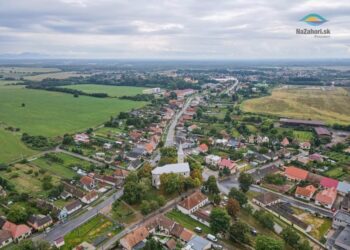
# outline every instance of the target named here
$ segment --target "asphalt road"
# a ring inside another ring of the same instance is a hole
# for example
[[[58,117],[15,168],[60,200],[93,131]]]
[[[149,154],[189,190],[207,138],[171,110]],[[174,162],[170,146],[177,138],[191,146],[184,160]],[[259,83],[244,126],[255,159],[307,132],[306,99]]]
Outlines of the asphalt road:
[[[123,190],[119,190],[105,200],[100,203],[96,206],[91,208],[84,213],[76,218],[72,219],[69,219],[64,223],[59,224],[53,227],[51,231],[47,233],[43,233],[33,237],[33,240],[43,239],[49,242],[52,242],[60,237],[64,236],[65,235],[86,222],[95,216],[104,208],[112,204],[116,199],[120,198],[123,194]]]
[[[189,106],[193,98],[194,97],[189,97],[186,102],[181,111],[176,114],[174,119],[172,120],[170,125],[169,126],[168,133],[166,137],[165,145],[166,147],[173,146],[174,146],[174,142],[175,132],[176,125],[179,119],[185,111]]]

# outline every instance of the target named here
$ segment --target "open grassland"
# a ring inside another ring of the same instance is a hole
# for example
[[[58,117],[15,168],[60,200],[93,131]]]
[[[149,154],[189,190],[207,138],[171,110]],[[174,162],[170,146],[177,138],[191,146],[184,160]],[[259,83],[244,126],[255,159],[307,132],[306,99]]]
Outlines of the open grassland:
[[[16,164],[10,168],[11,171],[2,172],[2,177],[6,178],[15,188],[19,192],[25,192],[30,194],[36,197],[45,197],[47,194],[47,190],[44,190],[42,186],[43,182],[42,181],[46,173],[40,172],[40,168],[36,166],[28,164]],[[60,178],[56,176],[52,176],[52,184],[58,185]]]
[[[0,122],[4,123],[8,126],[19,127],[22,132],[26,132],[32,135],[57,136],[83,130],[100,124],[109,119],[110,116],[116,115],[122,111],[126,111],[144,106],[146,102],[136,102],[128,100],[122,100],[114,98],[98,98],[83,96],[76,98],[69,94],[36,90],[26,89],[20,86],[0,86]],[[0,147],[3,147],[3,142],[0,142]],[[25,103],[25,107],[21,106]]]
[[[75,85],[63,86],[63,87],[82,91],[86,93],[105,93],[112,97],[128,96],[132,96],[143,93],[141,92],[147,88],[140,87],[122,86],[97,85],[99,84],[78,84],[80,85]]]
[[[8,131],[7,132],[4,128],[0,127],[0,163],[6,163],[29,156],[35,154],[36,151],[33,150],[28,148],[20,139],[20,135],[21,134]]]
[[[82,74],[78,72],[54,72],[52,73],[47,73],[34,75],[26,76],[23,78],[26,80],[37,81],[41,81],[45,79],[51,78],[52,79],[67,79],[73,77],[87,76],[84,74]]]
[[[313,89],[301,87],[296,88],[278,88],[273,90],[271,96],[247,100],[242,105],[242,110],[246,112],[269,114],[284,117],[303,119],[308,119],[321,120],[331,124],[336,123],[345,124],[350,123],[350,97],[349,90],[342,88],[337,88],[322,90],[324,89]]]

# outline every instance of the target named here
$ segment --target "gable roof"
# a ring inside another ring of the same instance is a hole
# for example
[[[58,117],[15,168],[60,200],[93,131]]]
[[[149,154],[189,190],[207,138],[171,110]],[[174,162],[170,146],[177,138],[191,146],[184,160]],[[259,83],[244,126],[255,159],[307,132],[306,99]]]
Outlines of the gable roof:
[[[36,225],[39,227],[40,227],[48,223],[51,223],[52,221],[52,219],[50,215],[31,215],[29,218],[27,223],[29,224]]]
[[[167,164],[161,167],[156,167],[156,168],[152,170],[152,174],[156,174],[158,175],[168,173],[178,173],[189,172],[190,170],[189,163],[185,162],[187,163],[179,163],[171,164]]]
[[[350,183],[343,181],[341,182],[339,182],[337,188],[338,191],[344,193],[349,193],[350,191]]]
[[[339,182],[337,181],[339,180],[331,179],[333,178],[323,177],[320,182],[320,185],[326,188],[337,188]]]
[[[292,179],[305,180],[306,180],[307,177],[309,172],[303,169],[301,169],[293,166],[291,167],[286,167],[285,172],[286,175]]]
[[[93,184],[94,182],[93,178],[92,178],[88,176],[85,176],[81,177],[80,181],[82,184],[87,186]]]
[[[331,189],[327,189],[323,190],[316,194],[315,200],[322,204],[326,204],[329,205],[333,204],[335,200],[337,195],[337,191],[333,188],[329,188]]]
[[[65,207],[67,210],[68,211],[74,210],[76,208],[82,205],[80,201],[78,200],[76,200],[72,202],[65,206]]]
[[[186,242],[190,241],[193,236],[193,233],[188,230],[186,228],[181,232],[180,236],[180,239]]]
[[[9,231],[14,239],[15,239],[29,232],[31,232],[31,228],[30,228],[26,225],[23,224],[17,225],[11,222],[7,221],[6,222],[5,224],[4,224],[2,229],[5,230]]]
[[[0,245],[1,247],[2,243],[12,238],[12,236],[10,232],[6,230],[1,230],[0,228]]]
[[[121,245],[127,249],[131,249],[136,245],[147,238],[149,235],[149,233],[146,227],[142,226],[137,228],[125,236],[120,240]]]
[[[200,147],[198,147],[201,152],[207,152],[208,150],[208,146],[205,144],[203,143],[198,146]]]
[[[267,192],[263,193],[256,197],[254,199],[265,205],[267,205],[278,200],[279,200],[279,196],[271,192]]]
[[[300,195],[306,197],[312,197],[314,193],[315,193],[317,189],[312,185],[307,185],[309,186],[303,187],[298,186],[295,192],[295,194]]]
[[[207,199],[209,198],[198,190],[192,194],[179,203],[178,205],[188,210],[190,210]]]
[[[172,229],[171,231],[171,235],[175,236],[175,237],[179,238],[181,234],[184,229],[184,227],[177,223],[176,223]]]
[[[173,239],[171,239],[166,242],[166,247],[171,250],[175,249],[177,244],[175,240]]]

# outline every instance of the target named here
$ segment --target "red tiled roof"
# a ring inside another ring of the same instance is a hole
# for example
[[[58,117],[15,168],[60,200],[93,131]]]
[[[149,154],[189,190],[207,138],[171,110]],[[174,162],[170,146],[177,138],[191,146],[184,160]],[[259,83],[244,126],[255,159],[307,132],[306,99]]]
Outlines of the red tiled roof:
[[[193,236],[193,233],[186,229],[185,229],[181,232],[180,237],[180,239],[186,242],[190,241]]]
[[[324,204],[328,205],[333,204],[336,198],[337,194],[337,193],[336,189],[332,188],[328,189],[323,190],[316,195],[315,200],[322,204]]]
[[[306,180],[306,179],[308,175],[308,171],[298,168],[291,166],[293,167],[287,167],[285,170],[285,175],[292,179],[302,180]]]
[[[207,145],[203,143],[204,144],[199,145],[199,150],[202,152],[207,152],[208,150],[208,146]]]
[[[286,137],[282,140],[281,144],[284,146],[285,146],[289,145],[289,141],[287,137]]]
[[[129,171],[122,169],[117,169],[114,171],[114,175],[118,177],[126,177],[129,173]]]
[[[306,197],[312,197],[314,193],[315,193],[317,189],[312,185],[309,185],[305,187],[300,187],[298,186],[295,192],[295,194],[300,195]]]
[[[143,226],[140,227],[134,230],[125,236],[120,240],[120,242],[122,245],[124,247],[129,250],[130,250],[136,245],[147,238],[149,234],[148,230]]]
[[[333,178],[323,177],[320,182],[320,185],[326,188],[337,188],[339,182],[337,181],[339,180],[331,179]]]
[[[5,224],[4,224],[2,229],[5,230],[9,231],[14,239],[15,239],[29,232],[31,232],[31,228],[23,224],[17,225],[11,222],[7,221],[6,222]]]
[[[82,178],[81,176],[80,182],[84,185],[91,185],[93,182],[94,184],[94,182],[93,178],[92,178],[88,176],[83,176]]]
[[[199,191],[197,191],[195,192],[179,203],[179,207],[180,206],[188,210],[190,210],[208,198],[208,197]]]
[[[236,163],[228,159],[222,159],[219,164],[220,168],[225,168],[225,167],[231,170],[232,169],[234,168],[236,164],[234,164]]]

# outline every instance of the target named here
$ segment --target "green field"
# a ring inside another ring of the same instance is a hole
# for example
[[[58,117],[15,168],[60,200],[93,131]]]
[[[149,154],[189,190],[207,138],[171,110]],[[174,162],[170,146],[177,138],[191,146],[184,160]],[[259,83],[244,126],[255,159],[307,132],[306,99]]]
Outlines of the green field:
[[[27,156],[32,155],[36,153],[37,152],[33,150],[28,148],[20,139],[20,135],[21,134],[8,131],[7,132],[4,128],[0,127],[0,163],[7,163]]]
[[[171,219],[182,225],[184,227],[192,231],[194,231],[195,228],[198,227],[202,228],[204,234],[212,233],[211,232],[210,228],[203,224],[195,220],[189,216],[180,212],[181,211],[172,210],[172,211],[167,213],[166,216]]]
[[[109,237],[116,234],[122,230],[116,228],[115,230],[112,222],[102,215],[98,215],[93,218],[84,224],[64,236],[65,244],[62,248],[64,250],[71,250],[79,244],[85,241],[91,243],[99,237]]]
[[[11,183],[12,183],[17,191],[21,193],[22,192],[30,193],[32,195],[36,197],[46,197],[47,193],[47,190],[44,190],[42,186],[42,180],[46,173],[40,173],[39,170],[40,170],[37,166],[29,164],[16,164],[10,168],[12,171],[1,172],[1,176],[7,179]],[[60,179],[58,176],[52,176],[52,182],[55,186],[59,183]],[[36,174],[34,174],[37,173],[37,177]]]
[[[120,86],[99,85],[95,84],[81,84],[79,85],[74,85],[64,86],[65,88],[69,88],[82,91],[88,93],[106,93],[110,96],[113,97],[128,96],[132,96],[143,93],[141,92],[147,88],[140,87]]]
[[[4,123],[8,126],[19,127],[22,132],[26,132],[32,135],[57,136],[83,130],[100,124],[109,119],[110,116],[115,115],[122,111],[126,111],[144,106],[146,102],[136,102],[128,100],[123,100],[112,98],[98,98],[83,96],[76,98],[69,94],[37,90],[26,89],[19,86],[0,86],[0,122]],[[21,107],[23,102],[26,107]],[[0,147],[2,147],[3,142],[0,142]]]
[[[328,89],[297,87],[298,88],[278,88],[273,90],[271,96],[247,100],[241,106],[243,111],[255,113],[269,114],[284,117],[303,119],[308,119],[321,120],[331,124],[336,123],[346,124],[350,123],[350,99],[349,90],[340,87]]]
[[[78,72],[54,72],[52,73],[47,73],[35,75],[29,76],[25,76],[24,79],[27,80],[35,81],[39,81],[50,78],[55,79],[67,79],[72,77],[76,77],[85,76],[85,75]]]

